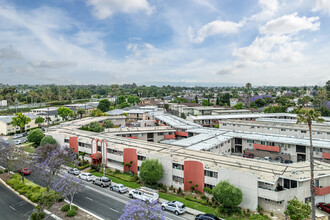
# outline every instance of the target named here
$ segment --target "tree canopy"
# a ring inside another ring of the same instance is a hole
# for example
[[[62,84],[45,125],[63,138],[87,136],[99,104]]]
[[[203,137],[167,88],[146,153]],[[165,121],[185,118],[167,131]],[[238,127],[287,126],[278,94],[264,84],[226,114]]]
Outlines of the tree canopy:
[[[227,181],[221,181],[213,188],[212,192],[214,199],[220,203],[223,207],[228,208],[234,208],[238,206],[242,201],[243,195],[242,191],[238,188],[237,188],[232,185]]]
[[[35,119],[35,123],[38,124],[39,128],[43,122],[44,124],[44,120],[45,121],[43,117],[39,116]]]
[[[20,127],[21,133],[22,133],[24,129],[26,124],[28,124],[31,120],[30,118],[25,115],[21,113],[17,113],[15,114],[16,116],[12,118],[11,124],[14,126],[16,126]]]
[[[103,112],[106,112],[110,110],[111,102],[107,99],[104,99],[100,100],[100,101],[97,107],[99,109]]]
[[[50,136],[44,136],[41,141],[40,144],[40,146],[43,146],[47,144],[57,144],[56,140],[52,137]]]
[[[62,120],[66,120],[68,117],[73,115],[73,111],[68,108],[64,107],[59,107],[57,110],[57,114],[61,117],[64,119]]]
[[[159,160],[153,159],[147,159],[149,160],[144,160],[141,165],[139,171],[139,175],[142,180],[143,181],[148,184],[153,185],[155,184],[162,178],[163,174],[163,169],[162,164],[157,161]]]
[[[288,201],[287,209],[285,212],[285,214],[290,216],[290,219],[295,220],[302,220],[309,217],[311,213],[311,208],[310,204],[307,203],[307,204],[300,201],[295,197],[292,200]]]
[[[103,123],[103,127],[106,128],[113,128],[114,126],[113,122],[109,119],[107,121],[106,119]]]
[[[37,145],[39,145],[44,136],[44,133],[41,129],[37,128],[38,129],[34,129],[30,131],[27,137],[27,138],[29,142],[33,142]]]

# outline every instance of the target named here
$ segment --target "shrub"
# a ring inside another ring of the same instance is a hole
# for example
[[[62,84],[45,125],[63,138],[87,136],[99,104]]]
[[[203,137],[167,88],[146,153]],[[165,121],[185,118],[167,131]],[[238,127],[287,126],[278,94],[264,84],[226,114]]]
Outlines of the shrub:
[[[8,172],[8,168],[5,168],[4,171],[6,174]]]
[[[32,129],[34,130],[30,131],[27,137],[27,138],[29,142],[33,142],[37,145],[39,145],[44,136],[44,134],[42,130],[38,128],[36,129]]]
[[[0,174],[3,174],[3,172],[4,171],[0,170]]]
[[[91,169],[97,171],[95,172],[99,172],[99,171],[101,167],[100,165],[92,164],[91,167]]]
[[[40,146],[44,146],[46,144],[56,144],[57,143],[55,139],[52,137],[50,136],[46,136],[41,139]]]
[[[86,165],[80,166],[79,165],[78,170],[83,170],[89,167],[91,165],[87,164]]]
[[[31,214],[31,220],[39,220],[44,219],[45,215],[45,213],[43,212],[37,213],[39,212],[33,212],[35,213]]]
[[[250,220],[270,220],[270,218],[268,216],[264,215],[256,214],[254,214],[250,216],[249,219]]]
[[[75,216],[77,213],[77,209],[73,208],[69,210],[68,209],[66,216],[71,217]]]
[[[257,211],[259,214],[262,210],[261,206],[259,204],[257,207]]]
[[[272,218],[274,215],[274,213],[272,211],[271,214]]]
[[[212,189],[208,187],[204,187],[204,192],[209,193],[207,194],[212,194]]]
[[[62,206],[61,211],[66,212],[70,209],[70,204],[66,204]]]
[[[206,199],[206,197],[203,193],[201,196],[201,199]]]
[[[180,186],[177,191],[177,194],[181,194],[182,190]]]

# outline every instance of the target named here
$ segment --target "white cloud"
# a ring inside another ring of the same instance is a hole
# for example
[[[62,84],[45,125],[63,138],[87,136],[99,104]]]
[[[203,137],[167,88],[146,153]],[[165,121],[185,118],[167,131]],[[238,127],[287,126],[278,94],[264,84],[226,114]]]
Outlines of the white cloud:
[[[227,21],[218,20],[208,23],[199,29],[195,35],[191,27],[189,27],[188,32],[189,37],[191,42],[197,43],[201,43],[203,42],[205,38],[212,36],[221,34],[222,35],[227,35],[237,33],[240,27],[241,27],[246,23],[243,21],[236,23],[231,21]]]
[[[259,5],[262,10],[262,11],[256,14],[252,15],[250,19],[252,20],[263,21],[270,18],[274,16],[278,9],[278,1],[276,0],[259,0]]]
[[[36,68],[55,68],[53,69],[68,67],[75,67],[77,64],[75,62],[59,61],[33,61],[29,63],[31,64],[30,65]]]
[[[317,17],[310,17],[308,18],[304,16],[303,17],[299,17],[297,13],[293,13],[295,14],[285,15],[283,16],[272,20],[267,22],[264,26],[260,28],[260,33],[263,34],[276,34],[280,35],[285,34],[294,34],[300,31],[305,30],[310,30],[314,31],[319,29],[320,25],[319,18]]]
[[[9,47],[1,48],[0,51],[0,59],[16,59],[21,58],[21,54],[20,51],[15,50],[12,46],[7,46]]]
[[[315,4],[313,8],[313,11],[319,11],[327,14],[330,15],[330,0],[315,0]]]
[[[111,17],[114,13],[119,12],[128,13],[132,13],[140,11],[142,11],[149,15],[153,12],[153,8],[150,5],[147,0],[88,0],[86,4],[93,7],[93,8],[92,12],[95,17],[99,19],[105,19]]]

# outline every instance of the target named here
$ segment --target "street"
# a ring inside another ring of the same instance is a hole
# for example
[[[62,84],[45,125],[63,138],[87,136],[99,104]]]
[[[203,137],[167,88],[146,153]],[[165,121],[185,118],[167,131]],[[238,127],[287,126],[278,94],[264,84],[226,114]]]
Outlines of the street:
[[[121,211],[125,208],[126,202],[131,199],[128,197],[128,193],[124,194],[120,194],[116,192],[110,191],[108,187],[104,188],[94,185],[90,182],[86,182],[86,187],[84,191],[76,194],[74,198],[74,203],[84,209],[104,219],[115,220],[119,219],[123,212]],[[165,211],[165,215],[166,219],[177,220],[194,219],[194,216],[187,213],[183,215],[177,216],[173,213]],[[29,179],[40,185],[44,185],[40,180],[26,176]]]
[[[24,219],[28,219],[32,212],[33,212],[34,206],[24,200],[17,195],[6,187],[6,186],[1,183],[0,184],[0,213],[1,219],[19,220]]]

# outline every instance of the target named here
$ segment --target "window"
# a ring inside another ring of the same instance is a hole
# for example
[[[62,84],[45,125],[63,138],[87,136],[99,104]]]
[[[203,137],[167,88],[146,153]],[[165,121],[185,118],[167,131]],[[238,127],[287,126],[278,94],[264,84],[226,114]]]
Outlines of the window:
[[[213,177],[214,178],[218,178],[218,172],[211,171],[207,170],[204,171],[205,176]]]
[[[266,145],[266,142],[265,141],[261,141],[261,145]]]
[[[173,181],[176,182],[183,184],[184,182],[184,178],[177,176],[173,175],[172,178]]]
[[[306,133],[306,131],[305,130],[301,130],[301,133]]]
[[[184,170],[184,165],[175,163],[173,163],[173,169],[182,170]]]
[[[65,138],[64,141],[64,143],[69,143],[69,139]]]
[[[210,184],[206,184],[205,182],[204,187],[208,187],[208,188],[212,189],[216,186]]]
[[[281,131],[285,131],[287,130],[282,128]]]
[[[124,152],[116,150],[107,148],[107,153],[118,155],[120,156],[124,154],[122,153]]]
[[[144,156],[138,155],[138,160],[142,160],[140,161],[146,160],[146,157]]]
[[[79,142],[78,141],[78,146],[83,147],[85,147],[85,143]]]
[[[317,147],[313,147],[313,151],[316,152],[322,152],[322,148]]]
[[[254,141],[252,140],[247,140],[247,143],[254,143]]]
[[[162,132],[158,133],[158,136],[163,136],[164,134],[165,133]]]
[[[254,129],[255,127],[256,126],[251,126],[251,129]]]

